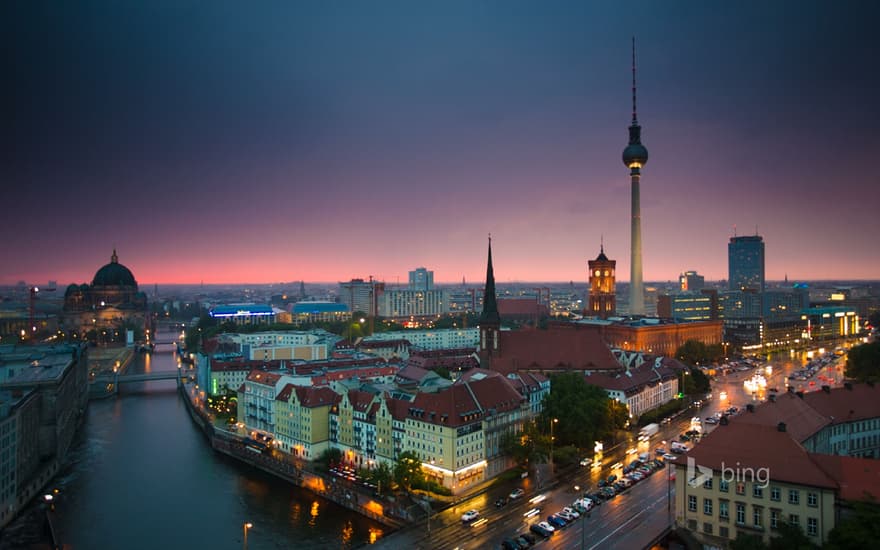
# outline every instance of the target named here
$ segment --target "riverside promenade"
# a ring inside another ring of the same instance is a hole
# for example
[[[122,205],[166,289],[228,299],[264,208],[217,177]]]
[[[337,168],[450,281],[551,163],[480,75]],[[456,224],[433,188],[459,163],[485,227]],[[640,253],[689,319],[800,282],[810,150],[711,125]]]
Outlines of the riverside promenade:
[[[254,452],[245,445],[243,438],[236,433],[216,424],[216,419],[200,405],[200,400],[193,395],[193,388],[191,384],[182,384],[179,389],[191,418],[206,436],[214,450],[225,455],[284,480],[291,484],[306,490],[395,530],[402,528],[416,518],[410,517],[411,509],[390,496],[380,497],[357,484],[345,479],[314,471],[308,461],[299,461],[277,451],[271,454]]]

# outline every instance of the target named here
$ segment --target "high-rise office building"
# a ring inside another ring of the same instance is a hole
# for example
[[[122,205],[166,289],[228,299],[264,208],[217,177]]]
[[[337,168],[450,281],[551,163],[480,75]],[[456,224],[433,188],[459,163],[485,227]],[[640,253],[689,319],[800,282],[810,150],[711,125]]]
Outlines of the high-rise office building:
[[[728,245],[728,252],[729,290],[735,290],[751,289],[763,293],[765,285],[765,251],[763,239],[758,235],[752,236],[732,236]]]
[[[348,282],[340,282],[339,301],[349,307],[349,311],[353,312],[362,312],[371,317],[377,316],[377,304],[385,289],[385,283],[374,281],[371,276],[368,282],[361,279],[353,279]]]
[[[679,278],[681,291],[699,291],[703,289],[705,285],[704,277],[700,275],[695,271],[686,271],[685,273],[681,274]]]
[[[409,290],[418,290],[422,291],[433,290],[434,286],[433,277],[433,271],[429,271],[423,267],[419,267],[412,271],[409,272]]]

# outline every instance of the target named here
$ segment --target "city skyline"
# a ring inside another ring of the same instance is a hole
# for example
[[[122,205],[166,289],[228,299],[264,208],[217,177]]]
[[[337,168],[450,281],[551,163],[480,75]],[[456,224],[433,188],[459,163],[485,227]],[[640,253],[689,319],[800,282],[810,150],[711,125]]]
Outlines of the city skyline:
[[[870,26],[879,8],[869,3],[778,2],[728,5],[635,3],[622,9],[562,2],[550,6],[513,2],[430,6],[393,2],[324,6],[281,3],[248,12],[230,2],[199,6],[166,1],[122,8],[98,1],[89,11],[76,6],[3,5],[4,20],[19,22],[6,37],[5,73],[15,75],[2,163],[8,236],[0,245],[0,284],[56,280],[60,284],[88,282],[114,249],[141,284],[328,282],[370,277],[393,283],[419,265],[434,271],[438,284],[482,280],[487,233],[491,233],[497,281],[587,282],[587,262],[603,248],[617,264],[618,282],[629,282],[629,176],[620,159],[631,115],[631,38],[638,42],[639,121],[652,158],[642,171],[641,210],[644,281],[670,281],[690,269],[715,282],[726,278],[729,237],[760,234],[766,245],[767,280],[866,280],[880,278],[880,256],[868,225],[876,209],[876,177],[863,168],[880,150],[874,130],[880,117],[872,102],[880,90]]]

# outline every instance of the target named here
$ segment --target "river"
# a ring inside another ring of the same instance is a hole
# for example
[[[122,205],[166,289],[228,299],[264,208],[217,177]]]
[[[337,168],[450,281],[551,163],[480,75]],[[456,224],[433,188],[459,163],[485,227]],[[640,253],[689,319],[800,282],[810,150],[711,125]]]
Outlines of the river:
[[[123,384],[118,397],[90,402],[86,419],[70,457],[69,465],[52,486],[59,488],[54,514],[59,541],[75,550],[126,548],[130,550],[197,548],[236,549],[244,547],[244,523],[252,523],[247,535],[247,547],[253,550],[287,548],[346,549],[374,541],[388,528],[215,452],[190,419],[173,380]],[[130,373],[176,370],[177,364],[170,351],[157,351],[150,355],[138,354],[126,370]],[[16,548],[16,542],[5,535],[2,547]]]

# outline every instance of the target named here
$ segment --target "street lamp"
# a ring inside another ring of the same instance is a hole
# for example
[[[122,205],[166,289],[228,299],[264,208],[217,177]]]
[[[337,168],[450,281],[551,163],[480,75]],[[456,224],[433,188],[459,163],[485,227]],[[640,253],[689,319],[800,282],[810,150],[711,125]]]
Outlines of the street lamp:
[[[554,437],[554,425],[558,422],[558,418],[553,418],[550,427],[551,434],[550,449],[550,456],[551,474],[555,473],[555,469],[553,459]]]
[[[253,527],[253,523],[247,522],[243,524],[244,539],[243,537],[243,550],[247,550],[248,546],[247,538],[248,532],[249,529]]]

